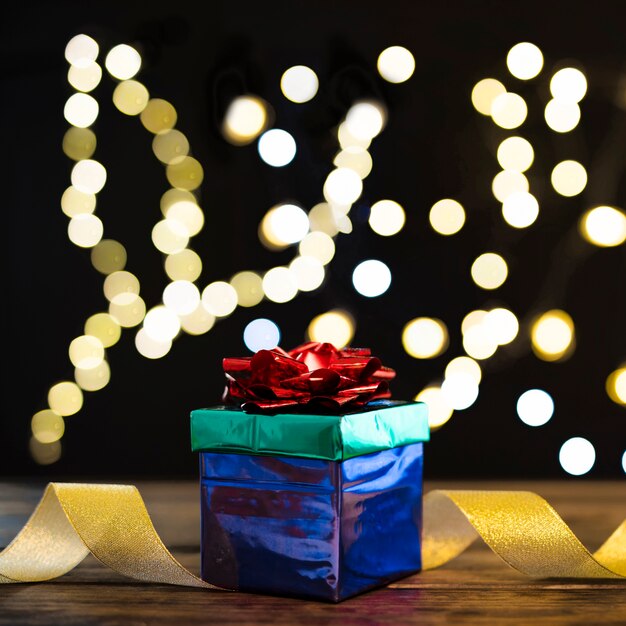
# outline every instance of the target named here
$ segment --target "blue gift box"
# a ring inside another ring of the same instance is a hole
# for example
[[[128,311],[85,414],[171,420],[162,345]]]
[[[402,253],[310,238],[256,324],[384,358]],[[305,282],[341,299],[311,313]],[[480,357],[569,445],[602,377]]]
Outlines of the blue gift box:
[[[206,433],[215,429],[211,424],[228,429],[224,406],[194,411],[192,415],[192,446],[200,452],[201,490],[201,576],[209,583],[236,590],[311,598],[336,602],[419,571],[421,567],[421,544],[423,443],[428,437],[426,407],[419,403],[378,403],[373,407],[336,418],[337,431],[329,429],[324,416],[305,415],[313,424],[320,423],[319,432],[312,426],[306,436],[311,438],[311,446],[319,448],[321,439],[333,438],[332,448],[346,451],[347,439],[351,439],[351,455],[328,451],[327,458],[309,458],[285,453],[278,455],[260,451],[257,444],[253,453],[208,444]],[[254,416],[241,412],[234,416],[238,434],[243,432],[242,419],[258,432],[267,418],[289,422],[290,416]],[[354,453],[355,441],[371,438],[369,419],[379,432],[375,452],[367,440],[360,454]],[[402,432],[402,445],[392,446],[398,432]],[[412,436],[405,426],[413,422]]]

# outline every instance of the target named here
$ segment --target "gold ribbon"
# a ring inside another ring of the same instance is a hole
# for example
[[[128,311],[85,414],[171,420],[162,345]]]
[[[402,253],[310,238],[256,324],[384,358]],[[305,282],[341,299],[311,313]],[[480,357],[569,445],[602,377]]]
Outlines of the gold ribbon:
[[[69,572],[90,553],[110,568],[129,577],[145,581],[206,588],[216,588],[190,573],[168,551],[155,530],[140,494],[135,486],[50,483],[32,516],[14,540],[0,555],[0,583],[35,582],[52,579]],[[581,543],[552,507],[538,495],[529,492],[499,491],[437,491],[425,495],[424,503],[423,569],[435,568],[455,558],[480,536],[494,552],[513,568],[532,577],[626,578],[626,520],[593,556]]]

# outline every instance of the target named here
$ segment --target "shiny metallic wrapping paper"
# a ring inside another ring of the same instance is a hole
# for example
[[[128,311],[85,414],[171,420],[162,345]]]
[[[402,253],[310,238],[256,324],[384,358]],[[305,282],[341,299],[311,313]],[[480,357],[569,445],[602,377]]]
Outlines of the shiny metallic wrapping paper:
[[[202,578],[208,582],[236,590],[302,597],[337,602],[421,570],[421,543],[423,443],[419,442],[338,461],[278,456],[200,452],[202,543]]]

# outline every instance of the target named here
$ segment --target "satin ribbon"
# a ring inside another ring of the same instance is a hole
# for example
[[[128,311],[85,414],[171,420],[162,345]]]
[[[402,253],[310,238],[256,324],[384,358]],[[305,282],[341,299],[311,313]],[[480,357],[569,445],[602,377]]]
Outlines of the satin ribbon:
[[[308,342],[287,352],[278,347],[272,350],[260,350],[252,357],[224,358],[223,365],[227,383],[223,400],[227,403],[239,405],[245,411],[284,411],[307,408],[307,410],[318,408],[336,413],[347,408],[361,407],[371,400],[390,398],[389,381],[395,377],[395,370],[383,366],[379,358],[372,356],[368,348],[346,348],[339,350],[329,343]]]
[[[32,516],[14,540],[0,555],[0,583],[37,582],[52,579],[69,572],[90,553],[110,568],[124,575],[143,581],[207,588],[216,588],[190,573],[167,550],[153,526],[139,491],[135,486],[50,483]],[[531,577],[590,578],[626,578],[626,519],[593,556],[580,542],[552,507],[538,495],[528,492],[504,491],[437,491],[426,494],[424,501],[423,569],[433,569],[460,555],[479,535],[492,550],[513,568]]]

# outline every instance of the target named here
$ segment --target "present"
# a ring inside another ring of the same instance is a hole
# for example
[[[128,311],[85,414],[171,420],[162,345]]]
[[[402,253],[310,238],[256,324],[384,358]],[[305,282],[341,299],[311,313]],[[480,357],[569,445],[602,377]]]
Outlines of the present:
[[[247,359],[224,359],[227,381],[225,404],[191,412],[192,449],[200,453],[201,493],[201,577],[209,583],[236,590],[312,598],[336,602],[420,570],[423,443],[429,436],[426,405],[389,400],[388,381],[395,375],[366,350],[337,350],[328,344],[306,344],[288,353],[278,349],[264,350]]]

